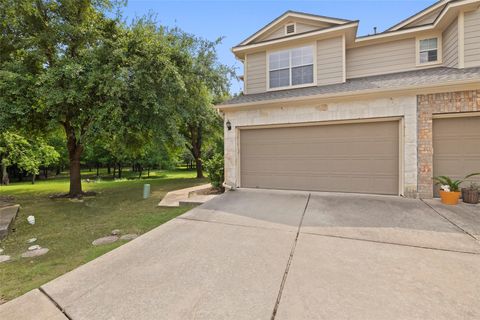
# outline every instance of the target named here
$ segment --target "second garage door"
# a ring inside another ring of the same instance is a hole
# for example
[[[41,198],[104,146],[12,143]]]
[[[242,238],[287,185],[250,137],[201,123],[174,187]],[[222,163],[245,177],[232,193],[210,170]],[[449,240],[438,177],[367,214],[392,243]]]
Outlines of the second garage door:
[[[444,175],[449,176],[455,179],[460,179],[469,173],[480,172],[480,116],[471,117],[464,117],[437,119],[433,120],[433,148],[434,152],[433,163],[433,172],[434,176]],[[480,177],[470,178],[470,181],[480,183]],[[439,187],[435,185],[434,190],[436,196]],[[470,184],[466,183],[461,186],[467,186]]]
[[[386,121],[382,122],[340,124],[252,129],[245,129],[240,131],[240,152],[241,187],[280,189],[385,194],[398,194],[399,178],[399,121]]]

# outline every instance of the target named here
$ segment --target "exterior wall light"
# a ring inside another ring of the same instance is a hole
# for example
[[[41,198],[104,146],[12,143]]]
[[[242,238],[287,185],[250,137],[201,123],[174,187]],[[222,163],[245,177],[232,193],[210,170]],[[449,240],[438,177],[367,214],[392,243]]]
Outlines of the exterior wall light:
[[[232,127],[231,124],[232,123],[228,120],[227,119],[226,126],[229,131],[230,131]]]

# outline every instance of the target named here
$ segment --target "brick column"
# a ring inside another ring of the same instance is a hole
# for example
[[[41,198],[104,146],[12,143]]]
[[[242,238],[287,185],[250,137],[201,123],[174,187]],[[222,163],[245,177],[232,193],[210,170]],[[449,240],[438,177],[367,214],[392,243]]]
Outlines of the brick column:
[[[418,135],[418,191],[420,198],[433,198],[433,134],[432,130],[433,126],[433,114],[468,112],[480,111],[480,90],[468,91],[452,92],[436,94],[420,95],[417,97]]]
[[[418,133],[418,140],[417,145],[418,151],[418,184],[417,188],[420,198],[429,198],[433,197],[433,187],[432,183],[433,173],[433,151],[432,118],[432,110],[431,106],[433,102],[433,95],[422,95],[417,97]]]

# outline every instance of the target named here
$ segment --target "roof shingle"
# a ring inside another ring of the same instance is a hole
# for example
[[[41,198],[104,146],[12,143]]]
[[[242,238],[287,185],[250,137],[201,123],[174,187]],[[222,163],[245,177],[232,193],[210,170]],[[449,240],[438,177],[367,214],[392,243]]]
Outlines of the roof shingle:
[[[413,88],[420,86],[441,84],[459,81],[473,80],[477,79],[480,87],[480,67],[460,69],[441,67],[426,69],[383,75],[365,77],[348,80],[344,83],[321,86],[315,86],[302,88],[281,90],[277,91],[270,91],[262,93],[242,95],[232,98],[221,105],[231,105],[251,103],[290,98],[327,95],[346,93],[344,94],[360,93],[367,90],[380,89]]]

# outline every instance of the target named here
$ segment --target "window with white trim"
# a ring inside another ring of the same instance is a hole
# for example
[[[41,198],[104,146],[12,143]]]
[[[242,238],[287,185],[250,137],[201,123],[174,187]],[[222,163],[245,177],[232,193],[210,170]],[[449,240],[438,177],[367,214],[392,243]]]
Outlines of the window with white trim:
[[[419,40],[419,63],[422,64],[426,63],[437,62],[439,59],[439,51],[438,46],[439,42],[437,37],[433,38]]]
[[[313,46],[307,46],[305,47],[297,48],[269,53],[269,89],[309,84],[314,84],[314,78]]]

